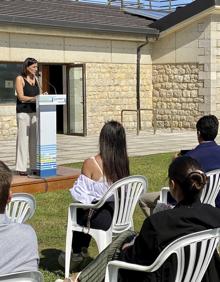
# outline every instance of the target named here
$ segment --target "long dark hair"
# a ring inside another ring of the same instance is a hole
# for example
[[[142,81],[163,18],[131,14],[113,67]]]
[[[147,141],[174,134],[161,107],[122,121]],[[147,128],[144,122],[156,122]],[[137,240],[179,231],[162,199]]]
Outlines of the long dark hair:
[[[174,160],[170,165],[168,171],[168,177],[179,185],[185,200],[189,203],[193,203],[200,195],[202,190],[203,189],[206,182],[206,176],[198,162],[194,159],[190,157],[186,156],[182,156],[175,159]]]
[[[127,152],[126,140],[126,136],[125,131],[122,125],[116,121],[113,120],[106,122],[102,129],[100,133],[99,142],[100,155],[102,160],[103,166],[103,171],[104,175],[109,183],[113,183],[120,179],[124,177],[129,176],[130,172],[129,171],[129,162]]]
[[[24,77],[28,76],[27,75],[27,67],[29,67],[31,65],[36,64],[38,63],[36,59],[28,57],[28,59],[27,57],[23,63],[23,66],[21,75]]]

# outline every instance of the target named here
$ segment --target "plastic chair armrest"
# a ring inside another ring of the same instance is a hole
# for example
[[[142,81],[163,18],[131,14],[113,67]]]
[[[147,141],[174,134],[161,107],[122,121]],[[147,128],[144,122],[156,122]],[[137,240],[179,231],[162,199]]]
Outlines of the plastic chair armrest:
[[[160,197],[158,201],[162,203],[168,204],[167,203],[167,195],[170,190],[169,187],[162,187],[161,191],[160,192]]]

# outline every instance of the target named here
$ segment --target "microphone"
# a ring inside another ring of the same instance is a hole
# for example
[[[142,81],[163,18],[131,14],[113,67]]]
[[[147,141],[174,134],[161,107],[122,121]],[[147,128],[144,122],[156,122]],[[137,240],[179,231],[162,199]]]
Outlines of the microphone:
[[[57,90],[56,90],[55,86],[48,81],[46,80],[48,84],[52,87],[55,93],[53,94],[57,94]]]
[[[45,79],[48,84],[48,85],[52,87],[54,91],[54,94],[57,95],[57,92],[56,87],[45,78]],[[37,77],[41,77],[41,75],[38,71],[36,74]]]

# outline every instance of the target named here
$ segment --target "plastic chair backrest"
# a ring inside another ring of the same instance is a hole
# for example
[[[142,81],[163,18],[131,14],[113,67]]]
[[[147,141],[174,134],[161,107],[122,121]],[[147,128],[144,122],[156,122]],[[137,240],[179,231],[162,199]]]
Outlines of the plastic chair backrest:
[[[147,179],[142,176],[130,176],[122,179],[112,184],[108,191],[101,200],[105,201],[113,195],[114,197],[114,213],[112,223],[112,232],[113,236],[126,230],[133,227],[133,213],[140,196],[142,193],[146,192],[147,188]]]
[[[202,203],[206,203],[215,206],[215,200],[220,190],[220,169],[215,170],[211,171],[210,171],[206,173],[208,179],[207,183],[202,191],[201,197],[200,198]]]
[[[0,281],[11,282],[43,282],[44,280],[42,273],[39,271],[23,271],[25,272],[20,272],[3,275],[0,275]]]
[[[166,205],[168,202],[168,198],[167,200],[168,194],[168,193],[170,190],[170,188],[165,186],[166,187],[162,187],[160,191],[160,195],[159,200],[161,203],[165,203]]]
[[[115,261],[110,262],[108,268],[111,273],[110,277],[114,277],[114,280],[117,276],[115,269],[121,268],[145,272],[153,272],[159,269],[171,254],[177,254],[177,271],[176,275],[175,282],[200,282],[202,279],[207,269],[213,254],[219,241],[220,237],[220,228],[215,228],[217,229],[212,229],[198,232],[187,235],[177,239],[173,242],[168,245],[160,254],[154,262],[154,263],[149,266],[145,266]],[[112,281],[107,278],[106,281]]]
[[[157,270],[165,261],[171,254],[176,253],[178,262],[177,267],[177,272],[175,282],[189,282],[187,281],[196,282],[200,282],[202,279],[209,264],[220,238],[220,228],[217,228],[194,233],[187,235],[183,237],[179,238],[165,248],[159,256],[154,263],[156,267],[152,271]],[[188,246],[190,249],[190,259],[185,254],[186,251],[188,254]]]
[[[22,223],[31,218],[33,215],[36,209],[36,203],[35,199],[31,194],[23,193],[14,193],[10,202],[6,207],[6,214],[13,222]]]
[[[209,204],[215,207],[215,200],[220,190],[220,169],[218,169],[216,170],[210,171],[206,173],[208,179],[206,184],[201,194],[200,199],[202,203]],[[163,187],[160,192],[160,197],[159,202],[161,202],[167,204],[167,194],[169,191],[169,187]]]

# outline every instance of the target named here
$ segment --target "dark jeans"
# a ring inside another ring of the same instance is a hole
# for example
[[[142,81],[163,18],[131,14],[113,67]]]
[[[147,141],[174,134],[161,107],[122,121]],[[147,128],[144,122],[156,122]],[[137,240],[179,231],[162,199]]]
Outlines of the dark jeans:
[[[112,202],[107,202],[99,209],[94,211],[94,212],[90,220],[90,227],[94,229],[108,230],[111,225],[112,221],[113,214],[114,208],[114,203]],[[75,253],[79,253],[83,247],[88,248],[91,240],[91,236],[82,232],[73,232],[72,249],[74,254]],[[77,212],[77,223],[83,226],[87,226],[87,222],[89,210],[79,209]]]

